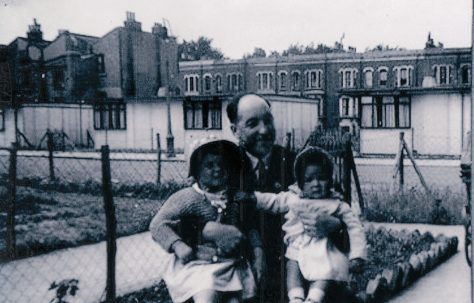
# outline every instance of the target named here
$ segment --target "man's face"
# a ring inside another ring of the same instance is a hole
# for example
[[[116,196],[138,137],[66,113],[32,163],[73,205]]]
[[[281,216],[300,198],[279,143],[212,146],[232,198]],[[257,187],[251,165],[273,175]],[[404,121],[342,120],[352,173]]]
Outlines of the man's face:
[[[251,154],[258,158],[262,158],[270,152],[275,139],[275,129],[273,120],[273,116],[268,105],[263,98],[255,95],[246,95],[240,101],[238,107],[238,112],[236,124],[231,127],[234,134],[238,139],[241,146],[242,146]]]

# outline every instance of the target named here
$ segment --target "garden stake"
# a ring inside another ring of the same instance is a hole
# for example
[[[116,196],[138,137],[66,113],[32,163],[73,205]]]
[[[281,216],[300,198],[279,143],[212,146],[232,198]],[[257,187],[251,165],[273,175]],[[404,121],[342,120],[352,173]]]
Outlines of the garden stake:
[[[107,303],[115,303],[116,286],[115,282],[116,248],[116,224],[115,211],[113,199],[111,177],[109,150],[108,144],[101,147],[102,169],[103,192],[104,202],[104,206],[106,217],[106,227],[107,249],[107,263],[106,298]]]

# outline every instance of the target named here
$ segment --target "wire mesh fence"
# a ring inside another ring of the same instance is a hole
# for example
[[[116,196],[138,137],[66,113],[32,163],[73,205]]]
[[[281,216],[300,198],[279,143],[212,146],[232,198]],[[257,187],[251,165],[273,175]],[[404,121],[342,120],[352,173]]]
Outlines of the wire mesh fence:
[[[0,149],[0,175],[5,182],[0,183],[0,294],[0,302],[48,302],[62,295],[69,295],[77,287],[76,296],[84,302],[100,302],[106,300],[107,278],[107,232],[103,190],[103,163],[100,152],[58,151],[17,151],[15,182],[16,188],[14,225],[15,237],[15,257],[8,254],[8,215],[10,203],[9,190],[12,183],[10,173],[12,149]],[[189,183],[187,172],[187,163],[181,155],[169,159],[155,151],[138,153],[113,151],[109,154],[110,162],[110,178],[117,235],[115,261],[116,297],[148,287],[159,281],[166,261],[166,255],[146,232],[151,219],[168,196]],[[399,177],[395,173],[395,158],[391,157],[356,158],[355,161],[367,210],[394,209],[404,208],[404,212],[425,212],[423,202],[426,197],[415,199],[419,195],[423,196],[424,190],[410,160],[405,156],[403,191],[413,195],[405,201],[389,199],[392,191],[395,196],[399,191]],[[454,216],[461,211],[466,199],[465,187],[460,177],[460,160],[454,156],[441,159],[415,158],[419,169],[433,195],[442,200],[441,206],[449,210],[448,215]],[[357,194],[353,192],[352,197],[357,200]]]

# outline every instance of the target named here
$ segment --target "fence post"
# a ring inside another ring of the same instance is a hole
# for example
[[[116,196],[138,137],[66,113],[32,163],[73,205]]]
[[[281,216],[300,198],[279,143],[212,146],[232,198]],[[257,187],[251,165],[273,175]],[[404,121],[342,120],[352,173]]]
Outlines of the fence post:
[[[402,147],[400,151],[399,166],[399,190],[403,190],[404,182],[404,152],[403,148],[404,136],[404,132],[400,132],[399,137],[400,135],[400,146]]]
[[[53,136],[52,132],[49,131],[49,128],[47,131],[47,145],[49,162],[49,166],[50,180],[53,181],[55,180],[54,164],[53,151],[54,147]]]
[[[111,178],[111,174],[109,154],[109,147],[106,145],[101,147],[102,171],[102,180],[104,204],[106,219],[106,230],[107,252],[107,269],[106,292],[106,303],[115,303],[116,286],[115,281],[116,245],[116,224],[115,211],[113,199]]]
[[[16,193],[16,180],[17,158],[17,147],[15,143],[12,143],[10,151],[9,179],[8,188],[9,194],[9,198],[7,212],[7,227],[6,225],[7,233],[6,238],[8,254],[9,257],[12,261],[16,256],[16,246],[15,223],[15,215]]]
[[[157,179],[156,183],[159,184],[161,183],[161,151],[160,134],[158,133],[156,134],[157,150]]]
[[[351,202],[351,159],[350,157],[352,152],[351,149],[351,138],[349,135],[348,138],[345,143],[344,145],[343,160],[343,179],[344,197],[344,201],[348,203],[350,206]]]

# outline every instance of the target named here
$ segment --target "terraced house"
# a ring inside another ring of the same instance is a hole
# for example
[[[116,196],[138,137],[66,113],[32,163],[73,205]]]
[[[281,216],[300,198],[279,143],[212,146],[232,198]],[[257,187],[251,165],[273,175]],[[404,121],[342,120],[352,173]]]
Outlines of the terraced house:
[[[171,35],[164,24],[156,23],[150,32],[145,32],[133,13],[128,13],[124,24],[101,37],[97,37],[61,31],[53,41],[43,41],[39,25],[35,22],[29,29],[27,38],[18,38],[9,45],[2,47],[2,54],[7,54],[13,84],[11,99],[21,104],[17,118],[18,131],[34,146],[39,145],[46,129],[57,130],[66,133],[76,146],[92,142],[95,149],[106,143],[113,149],[156,149],[156,134],[160,133],[163,147],[165,137],[174,136],[174,148],[183,152],[195,138],[211,133],[229,139],[233,138],[225,111],[228,102],[236,93],[253,92],[263,95],[271,101],[277,132],[277,141],[282,144],[290,133],[294,147],[301,147],[311,132],[318,127],[339,128],[352,134],[360,154],[395,154],[398,147],[398,132],[405,131],[405,139],[418,154],[458,156],[465,142],[464,137],[469,129],[471,68],[470,48],[445,48],[435,45],[429,37],[425,49],[372,51],[357,53],[353,49],[332,53],[233,60],[207,60],[179,62],[176,38]],[[13,113],[6,101],[0,110],[0,146],[9,146],[15,137]],[[4,100],[9,93],[5,91],[1,95]]]
[[[292,131],[296,138],[297,145],[302,143],[312,129],[318,125],[331,128],[338,127],[353,134],[359,144],[361,154],[396,154],[400,130],[404,132],[406,140],[418,154],[431,155],[459,155],[469,128],[470,102],[471,61],[470,48],[455,48],[447,49],[433,46],[427,41],[427,48],[420,50],[371,51],[362,53],[346,52],[312,55],[235,60],[186,62],[180,64],[180,84],[184,89],[183,105],[186,115],[186,126],[193,128],[220,128],[220,119],[210,120],[211,108],[219,108],[236,92],[255,92],[263,95],[275,104],[273,109],[280,139],[285,132]]]

